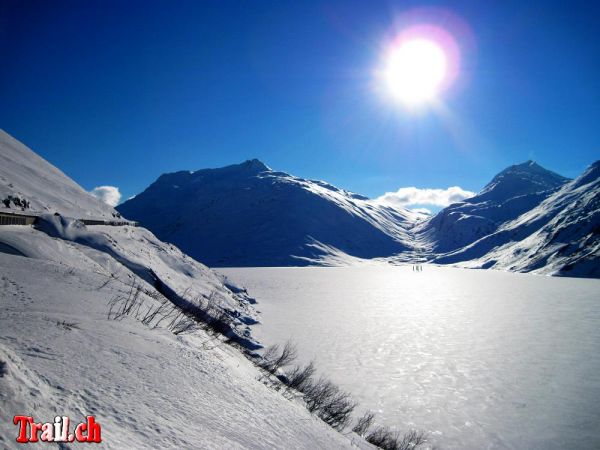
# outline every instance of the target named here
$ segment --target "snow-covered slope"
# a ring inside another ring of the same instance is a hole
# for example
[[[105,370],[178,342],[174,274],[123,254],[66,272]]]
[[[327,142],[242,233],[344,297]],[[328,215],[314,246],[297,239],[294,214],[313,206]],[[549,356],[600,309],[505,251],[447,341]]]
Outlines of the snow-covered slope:
[[[69,416],[74,423],[85,421],[85,415],[94,415],[101,428],[102,444],[95,444],[97,448],[117,449],[272,448],[352,448],[350,439],[334,431],[308,412],[299,402],[290,401],[258,381],[259,372],[240,352],[202,331],[176,336],[163,326],[152,328],[131,317],[119,321],[107,319],[108,303],[114,296],[128,296],[131,273],[115,279],[107,277],[107,272],[91,257],[87,247],[71,242],[54,242],[41,232],[29,230],[29,238],[39,233],[32,242],[54,246],[54,260],[0,254],[0,448],[18,449],[24,446],[15,442],[18,429],[12,422],[13,415],[32,415],[36,421],[52,422],[55,416]],[[39,443],[25,446],[33,448],[56,448],[49,444]],[[156,300],[142,292],[147,306]],[[59,448],[84,448],[70,443]]]
[[[436,253],[443,253],[455,250],[472,243],[483,237],[496,231],[503,224],[534,208],[569,180],[555,173],[545,169],[533,161],[528,161],[522,164],[511,166],[496,175],[488,185],[477,195],[459,203],[453,204],[444,209],[420,226],[417,233],[426,237],[432,251]]]
[[[73,181],[18,142],[2,134],[2,189],[14,196],[26,197],[32,211],[40,215],[35,226],[0,225],[0,448],[16,448],[17,427],[12,422],[13,415],[32,415],[36,421],[52,422],[55,416],[69,416],[73,422],[85,421],[85,415],[93,415],[103,428],[101,448],[128,449],[167,448],[333,448],[370,447],[355,435],[346,438],[309,413],[300,401],[291,401],[260,382],[258,369],[235,347],[225,344],[232,341],[248,348],[257,348],[247,326],[255,322],[254,302],[244,290],[141,227],[121,226],[87,226],[66,216],[111,218],[114,211],[89,195]],[[171,309],[173,304],[200,306],[219,320],[221,335],[210,334],[193,321],[186,322],[191,334],[174,334],[178,309]],[[114,312],[132,300],[129,312],[114,321]],[[32,448],[48,448],[48,444],[30,444]]]
[[[116,217],[116,211],[87,192],[58,169],[2,130],[0,130],[0,211],[35,213],[53,213],[57,211],[64,215],[79,218],[94,218],[111,219]],[[23,207],[12,202],[8,202],[9,208],[2,201],[11,196],[27,202],[27,206]]]
[[[146,229],[127,226],[122,227],[102,226],[87,227],[80,222],[67,217],[83,218],[87,217],[111,219],[118,214],[114,209],[89,194],[72,180],[25,146],[4,132],[0,132],[0,155],[3,163],[0,167],[0,188],[14,196],[27,199],[30,205],[24,212],[39,214],[39,219],[35,227],[0,227],[0,252],[59,262],[63,262],[71,257],[79,258],[81,253],[91,260],[107,275],[118,277],[124,273],[129,277],[136,276],[151,289],[158,289],[173,301],[191,301],[215,293],[220,308],[229,312],[235,324],[244,327],[239,334],[240,340],[249,333],[244,324],[252,321],[252,313],[245,298],[240,298],[241,294],[234,294],[224,285],[222,277],[183,253],[173,245],[162,242]],[[4,207],[0,211],[23,211],[12,203],[9,208]],[[45,211],[58,212],[58,216]],[[76,244],[79,251],[74,250]]]
[[[255,314],[250,304],[253,300],[246,297],[242,290],[227,287],[224,278],[183,253],[173,245],[162,242],[144,228],[103,226],[87,227],[78,221],[52,215],[43,215],[35,227],[11,226],[0,227],[0,251],[32,258],[76,265],[90,266],[109,280],[132,280],[149,290],[156,290],[173,302],[194,302],[201,298],[212,298],[214,306],[226,312],[232,320],[232,338],[250,347],[256,346],[249,336],[248,324],[255,322]]]
[[[549,273],[570,276],[600,277],[600,160],[593,164],[579,177],[564,185],[534,208],[505,223],[496,231],[458,250],[434,259],[440,263],[468,262],[461,264],[467,267],[483,267],[542,273]]]
[[[153,231],[159,238],[173,243],[198,260],[213,266],[260,266],[303,265],[311,262],[326,263],[330,248],[354,257],[365,258],[383,257],[411,250],[411,240],[409,231],[418,215],[409,211],[380,205],[366,198],[335,187],[322,181],[307,180],[272,170],[258,160],[251,160],[244,163],[217,169],[208,169],[191,172],[186,171],[162,175],[142,193],[116,208],[127,217],[136,220]]]

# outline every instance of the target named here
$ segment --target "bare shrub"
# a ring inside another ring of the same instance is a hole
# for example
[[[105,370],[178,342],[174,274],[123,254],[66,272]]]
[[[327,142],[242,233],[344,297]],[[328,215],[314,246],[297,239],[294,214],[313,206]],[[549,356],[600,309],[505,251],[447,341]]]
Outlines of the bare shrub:
[[[174,316],[166,327],[176,335],[190,333],[195,331],[199,328],[197,323],[192,316],[189,315],[186,311],[180,310]]]
[[[150,326],[155,321],[153,328],[157,327],[161,321],[170,316],[174,310],[175,306],[164,297],[157,306],[148,308],[145,313],[141,318],[141,322],[146,325]]]
[[[175,334],[181,334],[190,333],[198,329],[197,319],[190,310],[180,308],[161,295],[143,288],[132,279],[127,295],[118,295],[112,298],[109,302],[108,318],[114,320],[121,320],[126,316],[132,316],[140,320],[143,324],[156,328],[165,321],[167,329]],[[146,294],[159,302],[156,306],[149,305],[142,314],[141,312],[145,302],[142,294]]]
[[[194,300],[190,300],[190,306],[186,309],[202,327],[205,331],[223,335],[227,335],[232,329],[234,318],[223,305],[218,293],[214,291],[208,296],[202,295]]]
[[[70,331],[74,329],[80,329],[79,324],[76,322],[69,322],[62,320],[64,321],[58,321],[57,320],[56,325],[65,329],[68,331]]]
[[[129,287],[129,291],[127,295],[118,295],[112,298],[109,302],[109,306],[108,319],[115,320],[121,320],[126,316],[132,315],[136,317],[143,302],[143,299],[140,295],[142,291],[141,287],[135,283],[134,279]]]
[[[386,450],[416,450],[427,441],[427,434],[421,431],[412,430],[402,436],[398,431],[393,431],[387,427],[377,427],[365,437],[366,441],[377,447]]]
[[[229,315],[229,313],[224,308],[220,308],[213,306],[209,311],[208,316],[208,320],[206,321],[206,325],[207,329],[212,331],[216,333],[226,335],[231,329],[233,321],[233,317]]]
[[[263,368],[267,369],[268,365],[269,365],[268,362],[273,361],[277,358],[277,356],[279,353],[279,346],[280,345],[276,344],[268,347],[266,349],[259,364],[259,366],[263,367]]]
[[[302,389],[308,410],[316,415],[333,428],[339,430],[343,430],[348,424],[351,419],[351,415],[357,404],[352,399],[349,393],[343,391],[328,379],[322,377],[315,381],[306,381]]]
[[[425,432],[417,430],[411,430],[403,435],[398,448],[400,450],[411,450],[416,449],[427,442],[427,435]]]
[[[260,366],[271,374],[275,374],[280,368],[290,365],[297,357],[297,349],[295,344],[288,340],[281,351],[279,345],[270,346],[264,353]]]
[[[386,450],[393,450],[397,449],[397,445],[399,438],[399,433],[393,431],[386,427],[377,427],[369,433],[365,438],[366,441],[379,448]]]
[[[142,323],[153,328],[157,328],[161,323],[165,322],[165,327],[176,335],[194,332],[200,328],[198,322],[194,316],[189,310],[183,309],[170,302],[166,297],[158,299],[158,304],[147,308],[144,314],[139,317]]]
[[[375,415],[373,412],[368,411],[360,418],[359,418],[352,430],[354,432],[360,436],[364,436],[369,429],[371,428]]]
[[[97,288],[95,289],[100,290],[107,286],[113,281],[117,279],[114,274],[115,273],[111,273],[107,276],[106,277],[107,279]],[[95,273],[105,276],[105,275],[101,273],[96,271]]]
[[[311,380],[314,375],[316,370],[314,361],[310,361],[307,365],[303,367],[297,366],[290,371],[285,374],[286,381],[285,384],[291,389],[302,391],[302,388]]]

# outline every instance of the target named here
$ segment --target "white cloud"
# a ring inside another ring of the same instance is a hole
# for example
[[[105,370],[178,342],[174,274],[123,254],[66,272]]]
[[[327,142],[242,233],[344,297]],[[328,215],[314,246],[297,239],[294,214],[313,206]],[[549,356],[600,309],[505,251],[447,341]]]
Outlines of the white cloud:
[[[119,191],[118,187],[110,186],[98,186],[93,189],[90,193],[107,204],[114,207],[118,204],[121,198],[121,194]]]
[[[411,210],[412,211],[423,214],[430,215],[432,214],[431,210],[430,210],[426,208],[410,208]]]
[[[404,187],[395,192],[389,192],[378,198],[377,201],[397,206],[424,205],[429,205],[441,207],[447,206],[453,203],[459,202],[467,198],[474,196],[475,192],[467,191],[457,186],[453,186],[446,189],[424,189],[413,187]]]

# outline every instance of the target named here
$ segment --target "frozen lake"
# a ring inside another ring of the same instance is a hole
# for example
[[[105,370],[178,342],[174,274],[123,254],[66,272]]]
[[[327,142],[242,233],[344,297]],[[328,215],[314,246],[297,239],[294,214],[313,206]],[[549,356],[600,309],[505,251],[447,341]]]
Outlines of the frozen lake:
[[[338,268],[243,268],[218,270],[244,286],[257,298],[263,324],[255,326],[255,334],[264,344],[281,343],[290,338],[296,341],[303,361],[316,358],[318,368],[351,393],[360,402],[359,413],[368,408],[377,412],[379,422],[404,429],[414,427],[429,431],[439,446],[445,449],[600,449],[600,280],[553,278],[531,275],[425,266],[423,273],[412,272],[411,267],[395,267],[382,265]]]

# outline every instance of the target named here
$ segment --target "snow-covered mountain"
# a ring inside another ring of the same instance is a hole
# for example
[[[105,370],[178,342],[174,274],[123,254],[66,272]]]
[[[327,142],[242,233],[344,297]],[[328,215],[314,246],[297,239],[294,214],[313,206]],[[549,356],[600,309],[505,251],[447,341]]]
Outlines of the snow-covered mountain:
[[[19,429],[13,424],[13,415],[32,415],[37,422],[52,422],[55,416],[69,416],[74,423],[83,422],[89,413],[103,428],[100,449],[187,448],[369,448],[369,444],[354,434],[348,437],[330,428],[298,402],[292,402],[258,380],[262,374],[229,340],[251,349],[257,347],[247,326],[256,321],[252,301],[244,290],[141,227],[96,225],[88,226],[67,216],[113,218],[114,210],[93,197],[49,163],[3,132],[0,136],[0,192],[20,200],[0,212],[22,210],[39,216],[35,226],[0,225],[0,430],[0,448],[21,448],[15,440]],[[181,321],[183,317],[173,304],[203,305],[204,309],[228,328],[219,328],[224,335],[211,334],[194,320]],[[178,322],[194,333],[179,333]],[[113,311],[128,311],[116,320]],[[71,448],[72,444],[60,444],[59,448]],[[48,444],[30,444],[37,449]]]
[[[555,173],[545,169],[533,161],[528,161],[522,164],[511,166],[501,172],[475,196],[448,206],[419,227],[418,233],[425,235],[430,249],[435,253],[444,253],[458,249],[470,244],[485,236],[495,232],[503,224],[536,207],[569,180]]]
[[[495,231],[460,249],[438,257],[433,260],[439,263],[461,263],[464,267],[494,268],[528,272],[549,273],[568,276],[600,277],[600,161],[596,161],[581,176],[563,185],[532,209],[503,224]]]
[[[368,259],[383,259],[395,263],[422,259],[441,264],[461,264],[473,267],[491,267],[522,271],[593,276],[598,269],[588,262],[598,250],[594,248],[599,218],[593,213],[586,213],[578,206],[584,202],[588,211],[594,210],[598,194],[594,179],[594,166],[576,180],[571,181],[530,161],[509,167],[498,174],[476,196],[449,206],[428,219],[410,211],[383,206],[362,196],[348,192],[321,181],[308,180],[272,170],[258,160],[252,160],[238,165],[192,172],[180,172],[163,175],[142,193],[118,207],[120,212],[152,229],[162,239],[174,243],[199,260],[215,266],[270,266],[314,264],[329,265],[355,264]],[[507,255],[507,251],[525,254],[524,245],[546,249],[526,261]],[[561,228],[556,224],[550,231],[542,229],[555,218],[562,224],[580,224],[582,228],[569,227],[568,243],[565,230],[554,236]],[[564,243],[560,254],[554,254],[560,247],[544,244],[546,239]],[[537,237],[534,241],[522,241],[535,233]]]
[[[80,218],[111,219],[117,216],[116,211],[110,206],[100,201],[83,189],[58,169],[46,161],[34,152],[5,132],[0,129],[0,211],[32,213],[34,214],[59,212],[64,215]],[[10,197],[16,199],[14,202]]]
[[[410,230],[418,215],[407,210],[380,205],[364,197],[335,187],[322,181],[308,180],[272,170],[258,160],[250,160],[241,164],[192,172],[185,171],[162,175],[142,193],[127,201],[117,208],[123,215],[140,222],[162,239],[174,243],[196,259],[212,266],[263,266],[304,265],[341,252],[352,257],[367,258],[385,257],[411,250]]]

